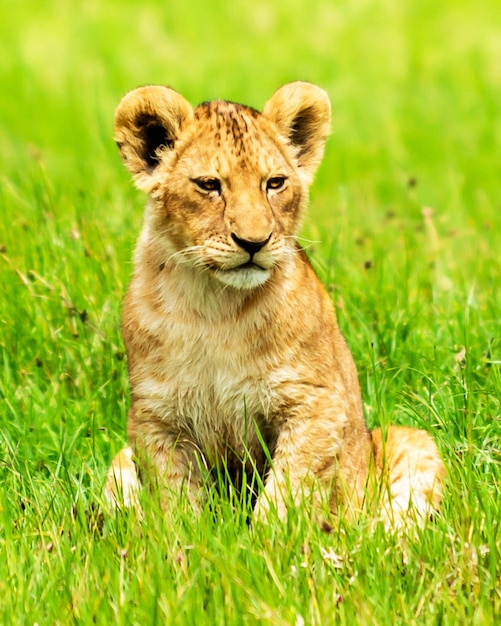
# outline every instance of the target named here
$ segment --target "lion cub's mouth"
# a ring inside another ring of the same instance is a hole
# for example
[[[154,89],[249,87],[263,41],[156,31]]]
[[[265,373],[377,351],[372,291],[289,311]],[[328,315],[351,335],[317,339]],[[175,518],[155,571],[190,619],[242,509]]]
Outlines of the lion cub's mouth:
[[[214,273],[216,278],[225,285],[234,287],[238,289],[252,289],[261,286],[267,281],[271,274],[270,269],[265,268],[257,264],[251,260],[235,267],[226,269],[216,269]]]
[[[237,270],[241,270],[249,268],[255,269],[263,271],[268,271],[263,267],[251,260],[250,260],[232,269],[239,271]]]

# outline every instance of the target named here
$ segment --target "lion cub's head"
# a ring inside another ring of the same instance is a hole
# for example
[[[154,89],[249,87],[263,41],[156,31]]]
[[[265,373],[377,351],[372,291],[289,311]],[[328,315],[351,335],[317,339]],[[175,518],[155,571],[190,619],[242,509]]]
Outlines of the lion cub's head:
[[[307,196],[308,186],[320,161],[330,125],[330,104],[325,92],[312,84],[296,81],[278,89],[260,113],[251,108],[224,101],[206,102],[194,108],[179,94],[170,88],[158,86],[143,87],[126,94],[117,108],[115,119],[115,138],[127,169],[131,172],[138,187],[151,195],[146,217],[145,237],[157,245],[160,265],[181,264],[196,273],[238,289],[251,289],[263,284],[290,256]]]

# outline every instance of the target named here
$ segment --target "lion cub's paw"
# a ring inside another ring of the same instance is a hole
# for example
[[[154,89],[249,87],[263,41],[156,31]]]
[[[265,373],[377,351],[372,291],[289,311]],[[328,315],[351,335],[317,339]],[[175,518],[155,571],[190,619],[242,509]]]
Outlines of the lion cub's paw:
[[[131,447],[126,447],[116,454],[108,471],[104,492],[106,499],[112,508],[120,507],[140,509],[139,499],[140,483],[135,464],[133,460],[133,451]]]

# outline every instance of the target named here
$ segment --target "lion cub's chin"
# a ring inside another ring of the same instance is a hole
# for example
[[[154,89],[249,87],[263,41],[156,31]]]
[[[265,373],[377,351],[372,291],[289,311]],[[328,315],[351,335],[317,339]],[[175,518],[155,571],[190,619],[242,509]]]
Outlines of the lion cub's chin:
[[[270,277],[271,273],[271,270],[262,268],[255,265],[245,265],[233,269],[225,270],[215,270],[214,275],[224,285],[243,290],[256,288],[263,285]]]

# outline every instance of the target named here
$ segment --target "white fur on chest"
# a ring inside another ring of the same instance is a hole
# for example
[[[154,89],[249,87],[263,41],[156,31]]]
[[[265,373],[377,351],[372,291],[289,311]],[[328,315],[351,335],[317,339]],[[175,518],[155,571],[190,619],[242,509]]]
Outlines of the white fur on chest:
[[[243,367],[238,357],[220,349],[215,352],[213,337],[208,337],[193,344],[183,341],[179,342],[171,336],[168,346],[184,343],[182,350],[166,350],[165,358],[156,365],[157,376],[144,378],[136,389],[139,396],[148,398],[150,405],[154,404],[154,412],[166,423],[193,437],[205,453],[211,455],[219,449],[230,448],[240,454],[256,445],[256,429],[269,422],[275,402],[269,380],[259,372],[249,366]]]
[[[282,380],[290,380],[297,375],[283,364],[283,356],[270,349],[260,351],[260,337],[268,335],[267,321],[259,310],[242,315],[228,315],[205,317],[183,313],[184,298],[188,300],[192,294],[183,293],[182,297],[173,289],[164,291],[165,306],[144,313],[143,323],[161,339],[161,346],[137,366],[131,378],[135,395],[143,400],[164,423],[172,425],[190,435],[208,452],[230,447],[239,452],[257,446],[256,428],[267,427],[281,401],[278,389]],[[207,305],[217,307],[209,293]]]

